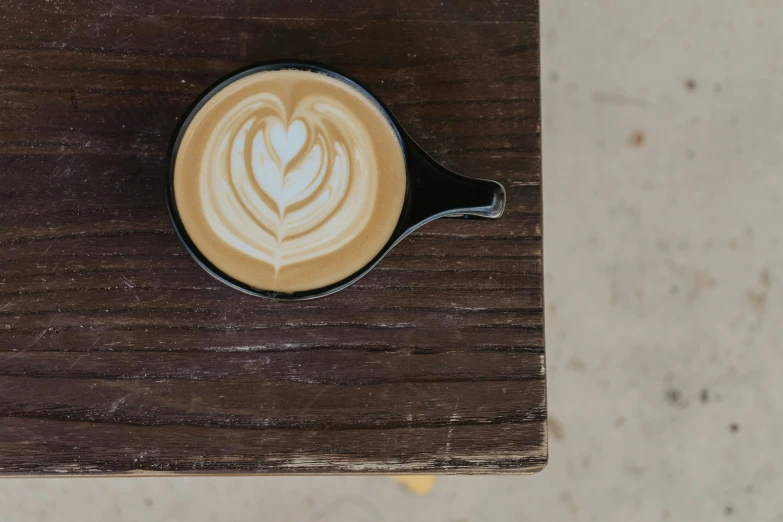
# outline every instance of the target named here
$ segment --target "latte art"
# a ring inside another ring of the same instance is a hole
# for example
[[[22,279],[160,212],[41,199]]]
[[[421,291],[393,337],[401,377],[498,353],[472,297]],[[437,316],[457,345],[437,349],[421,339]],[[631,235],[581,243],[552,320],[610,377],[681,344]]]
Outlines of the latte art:
[[[220,91],[199,110],[183,136],[175,166],[175,196],[180,215],[191,239],[213,264],[231,276],[256,288],[278,291],[297,291],[322,287],[345,278],[366,265],[385,245],[399,218],[405,191],[404,159],[396,133],[378,108],[364,95],[342,81],[314,72],[283,70],[256,73],[236,81]]]
[[[260,94],[246,99],[221,118],[208,142],[201,174],[202,179],[200,195],[206,218],[212,228],[235,248],[279,270],[283,266],[320,257],[340,248],[361,232],[369,218],[365,202],[373,200],[377,189],[376,172],[367,172],[377,168],[370,138],[365,127],[351,112],[334,100],[324,96],[313,96],[301,100],[289,115],[281,98],[271,94]]]

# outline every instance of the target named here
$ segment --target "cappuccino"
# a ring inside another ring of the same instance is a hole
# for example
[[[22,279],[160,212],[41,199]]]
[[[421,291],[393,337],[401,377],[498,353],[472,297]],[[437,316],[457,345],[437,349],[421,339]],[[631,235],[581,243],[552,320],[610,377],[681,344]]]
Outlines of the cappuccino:
[[[201,253],[223,273],[255,289],[289,293],[319,289],[338,282],[361,270],[380,252],[391,237],[400,217],[406,193],[406,171],[404,153],[397,133],[383,111],[366,94],[345,81],[322,73],[293,69],[254,72],[230,83],[207,99],[186,127],[174,159],[174,197],[176,209],[189,237]]]

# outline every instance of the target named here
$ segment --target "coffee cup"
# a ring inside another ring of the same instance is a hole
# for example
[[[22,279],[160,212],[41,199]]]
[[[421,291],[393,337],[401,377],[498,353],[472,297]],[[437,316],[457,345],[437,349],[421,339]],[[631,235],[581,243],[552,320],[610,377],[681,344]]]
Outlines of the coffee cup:
[[[250,66],[221,79],[202,93],[181,118],[173,137],[167,157],[165,186],[168,209],[176,231],[189,253],[209,274],[227,285],[248,294],[274,299],[297,300],[323,297],[348,287],[374,268],[393,247],[418,228],[440,217],[500,218],[505,206],[505,190],[499,182],[457,175],[436,162],[416,144],[384,104],[357,81],[329,67],[302,61],[274,61]]]

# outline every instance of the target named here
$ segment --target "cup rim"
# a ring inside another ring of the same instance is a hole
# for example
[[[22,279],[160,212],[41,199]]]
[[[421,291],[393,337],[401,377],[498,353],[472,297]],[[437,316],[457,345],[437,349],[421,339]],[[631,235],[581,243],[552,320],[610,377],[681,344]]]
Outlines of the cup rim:
[[[412,231],[429,222],[443,216],[435,216],[411,227],[404,228],[406,211],[409,204],[411,188],[407,149],[409,138],[391,112],[379,98],[355,79],[331,67],[316,62],[296,60],[276,60],[256,63],[235,71],[219,79],[201,92],[179,119],[167,151],[165,167],[165,184],[166,202],[169,215],[179,238],[192,258],[211,276],[225,285],[249,295],[283,301],[306,300],[328,296],[346,288],[365,276],[388,254],[391,249]],[[255,73],[286,69],[302,70],[324,74],[348,84],[362,93],[377,106],[390,123],[397,137],[402,152],[405,167],[406,185],[403,205],[394,230],[385,245],[366,265],[340,281],[315,289],[292,292],[283,292],[260,289],[230,276],[215,265],[203,254],[190,237],[179,214],[174,193],[174,174],[176,159],[182,139],[193,119],[208,101],[225,87],[242,78]]]

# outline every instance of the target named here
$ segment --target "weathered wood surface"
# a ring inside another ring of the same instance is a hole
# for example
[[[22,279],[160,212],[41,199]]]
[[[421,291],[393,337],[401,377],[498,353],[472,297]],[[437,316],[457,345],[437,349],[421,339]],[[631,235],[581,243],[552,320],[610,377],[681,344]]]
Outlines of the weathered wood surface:
[[[469,472],[532,471],[542,468],[547,457],[542,295],[538,9],[536,0],[384,1],[88,0],[37,2],[10,0],[0,7],[0,474],[187,472],[232,473],[309,472]],[[221,76],[248,64],[281,57],[322,61],[359,78],[381,97],[421,146],[450,169],[503,182],[508,190],[507,214],[499,221],[439,220],[403,242],[367,278],[332,297],[305,303],[279,303],[245,296],[214,281],[189,258],[168,221],[163,196],[163,161],[176,121],[196,95]]]

